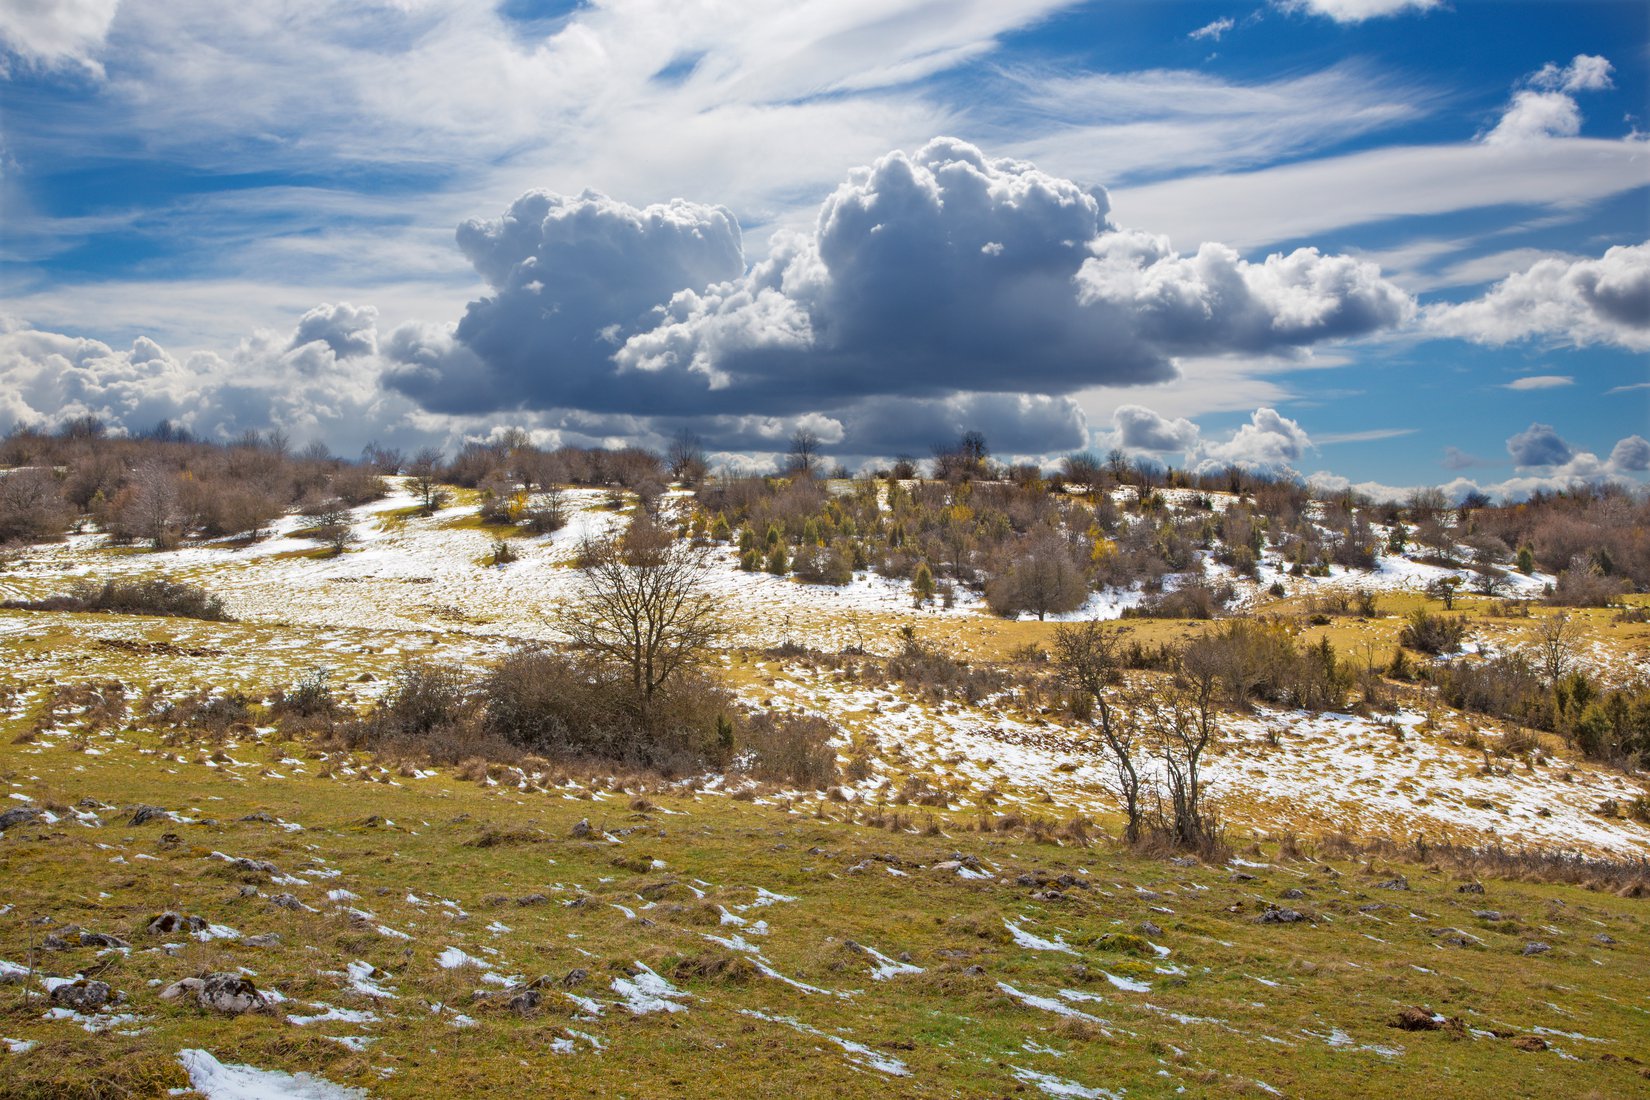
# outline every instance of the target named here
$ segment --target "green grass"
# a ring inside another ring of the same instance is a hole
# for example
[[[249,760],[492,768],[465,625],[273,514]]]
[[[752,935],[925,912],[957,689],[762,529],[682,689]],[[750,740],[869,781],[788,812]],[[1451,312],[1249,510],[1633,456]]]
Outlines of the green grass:
[[[130,995],[142,1034],[93,1036],[68,1022],[41,1020],[44,1004],[20,985],[0,986],[0,1035],[40,1042],[29,1054],[0,1055],[0,1096],[151,1095],[184,1085],[176,1051],[201,1046],[225,1061],[311,1072],[385,1096],[460,1097],[530,1077],[539,1093],[556,1096],[999,1096],[1017,1091],[1014,1066],[1129,1095],[1265,1095],[1259,1081],[1290,1096],[1433,1094],[1466,1097],[1628,1096],[1645,1089],[1642,1057],[1650,944],[1644,901],[1558,886],[1488,881],[1485,895],[1459,894],[1455,875],[1429,867],[1367,867],[1337,859],[1229,869],[1135,858],[1105,843],[1083,850],[970,831],[968,820],[905,810],[898,830],[864,824],[872,811],[809,797],[787,808],[679,789],[666,791],[585,778],[548,792],[372,769],[347,779],[342,768],[369,762],[309,750],[302,766],[277,763],[285,747],[245,733],[220,748],[239,765],[208,766],[209,745],[167,744],[155,732],[81,732],[88,755],[55,736],[0,748],[0,770],[10,790],[59,809],[62,823],[13,829],[0,844],[7,913],[0,917],[0,957],[65,976],[104,963],[101,977]],[[435,956],[450,945],[497,964],[499,974],[558,978],[578,966],[591,976],[572,991],[609,1006],[592,1021],[552,985],[543,1009],[525,1018],[472,998],[480,973],[439,968]],[[290,998],[276,1014],[219,1019],[157,1000],[157,989],[184,976],[242,967]],[[685,1012],[631,1017],[608,986],[641,960],[690,995]],[[167,908],[283,940],[275,949],[143,934],[149,918]],[[1410,1004],[1462,1019],[1468,1028],[1525,1036],[1544,1026],[1553,1049],[1524,1053],[1508,1039],[1393,1030],[1387,1019]],[[808,994],[769,977],[719,969],[738,953],[703,938],[741,932],[781,974],[852,998]],[[129,939],[130,955],[33,951],[42,934],[67,923]],[[127,813],[101,809],[102,829],[76,825],[66,809],[86,797],[121,806],[154,803],[198,820],[127,826]],[[744,1012],[791,1018],[905,1063],[911,1076],[895,1079],[856,1063],[834,1042]],[[400,998],[375,1006],[334,974],[356,959],[381,967]],[[1104,1026],[1025,1007],[998,985],[1047,998],[1070,989],[1102,999],[1072,1003]],[[1296,887],[1316,924],[1257,925],[1265,903]],[[1029,872],[1077,874],[1091,885],[1047,902],[1013,880]],[[377,1025],[287,1023],[315,1002],[379,1013]],[[739,913],[769,923],[767,936],[721,923],[715,906],[751,906],[759,887],[796,898]],[[911,961],[925,972],[877,982],[850,940]],[[284,886],[234,871],[212,851],[267,860],[309,884]],[[353,924],[325,894],[340,887],[382,924],[412,934],[410,943]],[[956,851],[989,861],[995,877],[972,882],[930,867]],[[1003,920],[1072,946],[1076,954],[1029,950],[1013,944]],[[1140,956],[1134,937],[1150,919],[1170,957]],[[1460,927],[1483,944],[1445,948],[1430,929]],[[622,838],[619,844],[570,836],[582,818]],[[320,912],[288,912],[266,897],[290,891]],[[456,1030],[436,1001],[473,1016],[478,1026]],[[360,1054],[323,1036],[375,1035]],[[1149,982],[1150,993],[1118,990],[1104,974]],[[305,826],[301,832],[243,818],[257,811]],[[1414,887],[1401,893],[1374,886],[1401,871]],[[1553,945],[1545,956],[1519,954],[1532,938]],[[1494,924],[1471,915],[1486,908],[1512,915]],[[2,731],[7,743],[28,724],[17,716]],[[553,1054],[552,1042],[572,1038],[577,1053]],[[536,892],[549,904],[517,905]]]

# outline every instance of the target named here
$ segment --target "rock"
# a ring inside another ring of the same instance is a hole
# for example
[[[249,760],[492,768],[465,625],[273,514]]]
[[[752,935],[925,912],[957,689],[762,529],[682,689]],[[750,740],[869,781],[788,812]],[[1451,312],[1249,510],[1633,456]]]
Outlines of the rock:
[[[246,898],[258,896],[259,892],[257,887],[253,885],[242,885],[239,890],[239,897]]]
[[[1482,884],[1477,882],[1469,882],[1458,886],[1456,892],[1467,894],[1484,894],[1485,890]]]
[[[1375,888],[1390,890],[1399,890],[1406,891],[1411,889],[1406,876],[1400,875],[1391,879],[1381,882],[1375,884]]]
[[[570,835],[575,839],[584,839],[591,836],[592,828],[587,818],[582,819],[573,826]]]
[[[230,865],[233,869],[244,872],[274,875],[279,873],[278,868],[272,862],[252,859],[244,857],[239,857],[231,861]]]
[[[1493,922],[1501,922],[1509,919],[1507,914],[1497,910],[1481,910],[1473,912],[1473,916],[1477,919]]]
[[[107,983],[94,980],[81,979],[70,983],[61,984],[52,989],[50,999],[54,1004],[81,1012],[94,1012],[108,1004],[113,998],[113,991]]]
[[[81,946],[104,948],[127,948],[131,946],[125,941],[108,933],[81,932],[79,938]]]
[[[1520,954],[1527,957],[1547,953],[1551,951],[1551,947],[1546,943],[1538,941],[1525,942]]]
[[[1446,1018],[1425,1008],[1410,1006],[1400,1009],[1388,1022],[1389,1027],[1410,1031],[1447,1031],[1460,1035],[1465,1035],[1464,1023],[1458,1018]]]
[[[954,873],[962,868],[965,865],[959,860],[945,860],[933,864],[931,869],[935,871],[947,873]]]
[[[1619,942],[1609,934],[1600,932],[1594,936],[1592,942],[1601,946],[1610,946]]]
[[[241,822],[258,822],[274,824],[278,821],[274,816],[265,811],[260,811],[244,816],[238,819]]]
[[[535,893],[514,899],[517,906],[529,906],[547,904],[550,899],[545,894],[539,893]]]
[[[1170,859],[1171,864],[1178,867],[1194,867],[1199,864],[1199,860],[1194,857],[1188,856],[1180,856]]]
[[[977,965],[972,965],[963,969],[963,974],[970,976],[984,976],[985,972],[984,967]]]
[[[300,899],[289,893],[282,893],[273,896],[269,899],[271,903],[280,908],[295,911],[303,910],[309,908]]]
[[[246,978],[238,974],[216,973],[203,979],[194,977],[183,979],[166,988],[159,995],[163,1000],[172,1001],[191,999],[200,1008],[228,1015],[238,1015],[255,1010],[267,1010],[269,1002]]]
[[[0,813],[0,831],[8,830],[19,825],[33,823],[41,819],[42,813],[39,809],[32,807],[20,807]]]
[[[1155,923],[1149,920],[1142,922],[1139,926],[1139,930],[1142,934],[1150,936],[1163,936],[1163,929]]]
[[[1474,938],[1457,929],[1447,928],[1429,929],[1429,934],[1447,944],[1460,947],[1470,947],[1476,942]]]
[[[1529,1052],[1536,1052],[1548,1049],[1549,1045],[1542,1037],[1531,1035],[1517,1036],[1511,1040],[1511,1045],[1518,1050]]]
[[[204,930],[209,923],[203,918],[198,916],[185,916],[167,910],[153,918],[145,928],[148,935],[170,935],[178,933],[191,933]]]
[[[1014,880],[1016,885],[1022,887],[1036,887],[1042,885],[1042,880],[1035,876],[1030,874],[1021,874]]]
[[[1291,888],[1280,893],[1281,898],[1287,900],[1296,900],[1306,898],[1305,892],[1298,888]]]
[[[510,997],[506,1003],[506,1007],[520,1015],[528,1015],[539,1007],[542,1001],[542,994],[537,989],[526,989],[516,993]]]
[[[73,946],[67,939],[56,933],[52,933],[45,936],[41,943],[41,949],[48,951],[64,951]]]
[[[279,946],[281,942],[280,934],[273,933],[266,933],[243,938],[240,942],[244,945],[261,948],[271,948]]]
[[[585,968],[572,968],[561,980],[562,988],[572,988],[584,982],[590,976]]]
[[[1255,919],[1257,923],[1268,924],[1282,924],[1303,922],[1309,919],[1305,914],[1291,908],[1270,906]]]
[[[1250,873],[1239,870],[1234,870],[1228,875],[1228,880],[1234,882],[1248,882],[1255,881],[1256,876]]]
[[[134,808],[133,814],[128,823],[129,826],[140,826],[158,818],[164,817],[168,814],[164,808],[148,805],[140,805]]]

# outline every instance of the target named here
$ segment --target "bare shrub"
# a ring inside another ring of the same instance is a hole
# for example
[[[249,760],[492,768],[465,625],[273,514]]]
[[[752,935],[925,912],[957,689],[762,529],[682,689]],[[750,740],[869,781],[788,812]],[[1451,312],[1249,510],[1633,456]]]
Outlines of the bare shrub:
[[[825,718],[815,715],[781,714],[762,712],[742,722],[738,731],[739,769],[760,780],[788,784],[820,791],[838,782],[839,772],[835,743],[840,737],[840,730]]]
[[[91,581],[76,581],[68,594],[36,600],[16,600],[0,603],[1,608],[30,610],[88,612],[191,618],[213,621],[232,621],[219,598],[194,585],[160,579],[127,581],[109,580],[100,585]]]
[[[1400,644],[1407,648],[1434,655],[1452,652],[1458,649],[1465,634],[1466,626],[1464,619],[1429,612],[1424,609],[1417,609],[1409,613],[1400,632]]]

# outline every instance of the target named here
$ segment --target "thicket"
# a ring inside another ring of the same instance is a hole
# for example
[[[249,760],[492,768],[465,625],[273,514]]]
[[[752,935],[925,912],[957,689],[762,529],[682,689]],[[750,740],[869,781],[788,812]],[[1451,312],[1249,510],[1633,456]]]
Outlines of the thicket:
[[[1457,661],[1431,669],[1426,673],[1445,703],[1458,709],[1484,714],[1525,727],[1559,734],[1587,756],[1629,766],[1650,765],[1650,686],[1642,683],[1607,689],[1580,669],[1552,678],[1545,676],[1524,654],[1514,653],[1482,661]]]
[[[0,541],[42,541],[61,537],[90,520],[119,543],[168,548],[188,539],[260,538],[273,520],[291,511],[334,501],[346,508],[380,498],[388,489],[371,462],[349,463],[316,444],[295,452],[281,433],[250,433],[230,443],[204,442],[166,424],[140,437],[113,437],[100,422],[85,417],[51,433],[28,427],[15,428],[0,441]]]
[[[160,579],[142,579],[130,581],[110,580],[101,583],[85,580],[76,580],[67,593],[33,600],[8,600],[0,604],[3,608],[44,611],[92,612],[191,618],[212,621],[231,621],[220,599],[197,586]]]

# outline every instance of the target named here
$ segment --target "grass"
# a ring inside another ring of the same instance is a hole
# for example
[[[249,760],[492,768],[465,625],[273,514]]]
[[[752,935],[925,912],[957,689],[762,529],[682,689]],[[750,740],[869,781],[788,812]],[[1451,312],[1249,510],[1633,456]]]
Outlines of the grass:
[[[1066,848],[969,830],[970,817],[906,809],[902,829],[865,825],[884,812],[812,797],[743,801],[639,778],[572,777],[546,791],[408,776],[361,759],[293,750],[245,731],[218,748],[236,764],[208,760],[209,745],[165,744],[156,733],[121,729],[80,735],[92,755],[68,747],[68,736],[0,748],[0,766],[10,790],[62,811],[59,825],[14,828],[0,845],[9,909],[0,919],[0,957],[66,976],[103,963],[102,978],[130,995],[142,1034],[92,1036],[71,1023],[39,1019],[45,1006],[23,986],[0,987],[0,1034],[41,1044],[28,1054],[0,1056],[0,1093],[9,1096],[144,1095],[183,1084],[175,1052],[201,1046],[225,1061],[311,1072],[385,1096],[461,1096],[518,1077],[525,1061],[547,1095],[998,1095],[1016,1090],[1015,1067],[1132,1095],[1259,1095],[1264,1084],[1288,1095],[1402,1095],[1422,1088],[1462,1097],[1628,1095],[1644,1087],[1639,1050],[1650,955],[1645,903],[1565,886],[1490,880],[1483,895],[1457,893],[1458,875],[1441,867],[1334,859],[1275,863],[1275,849],[1234,870],[1136,858],[1114,847]],[[157,983],[239,966],[288,997],[282,1012],[227,1020],[156,1000]],[[608,1005],[594,1020],[557,992],[526,1018],[471,996],[494,989],[475,969],[443,970],[435,959],[449,945],[525,978],[588,970],[575,992]],[[685,1012],[630,1016],[609,987],[639,960],[689,994]],[[148,919],[167,908],[283,940],[274,949],[143,934]],[[44,932],[67,923],[123,937],[132,953],[30,952]],[[73,825],[66,809],[83,799],[164,806],[194,820],[129,826],[125,811],[98,809],[104,828]],[[739,932],[784,976],[852,998],[804,992],[728,963],[742,954],[704,938]],[[1464,1020],[1467,1036],[1390,1029],[1388,1018],[1411,1004]],[[350,989],[341,971],[358,959],[382,969],[399,999],[377,1004]],[[289,1023],[315,1003],[376,1012],[375,1025]],[[850,941],[910,960],[924,972],[878,981]],[[816,1032],[832,1034],[904,1063],[910,1076],[890,1079]],[[212,851],[271,861],[303,886],[235,872]],[[1016,877],[1065,873],[1089,883],[1046,901]],[[932,866],[957,851],[985,860],[995,877],[970,881]],[[1003,921],[1072,946],[1073,954],[1016,947]],[[1317,923],[1255,924],[1267,901],[1309,910]],[[999,984],[1085,1012],[1103,1025],[1026,1006]],[[350,922],[344,903],[413,938],[406,942]],[[1148,920],[1169,957],[1140,956],[1134,939]],[[1495,1034],[1540,1035],[1555,1049],[1525,1052]],[[747,921],[766,920],[767,936],[722,923],[717,904]],[[318,912],[276,909],[267,896],[290,890]],[[1444,947],[1433,929],[1465,930],[1479,945]],[[572,838],[581,818],[622,842]],[[361,1053],[327,1036],[375,1036]],[[1151,985],[1149,993],[1120,990],[1106,974]],[[1408,892],[1376,888],[1397,873],[1408,876]],[[1519,953],[1532,938],[1554,948],[1530,959]],[[797,899],[759,906],[759,888]],[[453,1028],[453,1009],[475,1018],[477,1027]],[[329,903],[325,892],[342,887],[359,898]],[[556,1039],[572,1039],[576,1054],[551,1054]],[[303,825],[292,832],[253,813]]]

